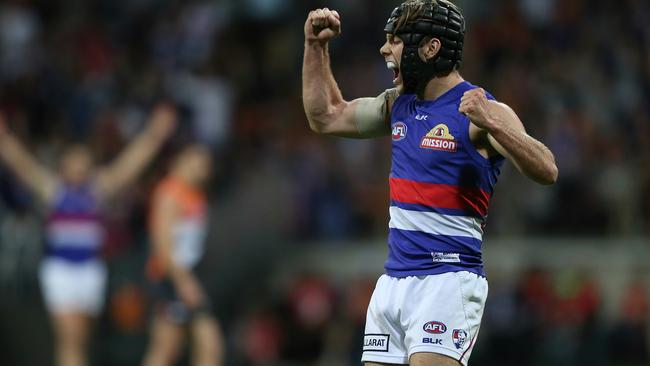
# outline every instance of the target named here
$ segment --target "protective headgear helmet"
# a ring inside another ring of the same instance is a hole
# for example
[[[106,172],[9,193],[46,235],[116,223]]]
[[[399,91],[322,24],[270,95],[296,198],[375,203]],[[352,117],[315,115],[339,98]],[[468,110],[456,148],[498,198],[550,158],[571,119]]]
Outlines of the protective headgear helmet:
[[[400,64],[400,71],[406,93],[422,93],[427,84],[433,77],[447,75],[461,65],[465,28],[465,22],[463,16],[457,7],[445,0],[409,0],[394,9],[385,27],[385,32],[397,36],[402,40],[404,47]],[[422,60],[419,54],[419,48],[428,38],[438,38],[441,43],[441,48],[435,57],[427,61]],[[415,19],[400,19],[406,14],[416,7],[422,7]]]

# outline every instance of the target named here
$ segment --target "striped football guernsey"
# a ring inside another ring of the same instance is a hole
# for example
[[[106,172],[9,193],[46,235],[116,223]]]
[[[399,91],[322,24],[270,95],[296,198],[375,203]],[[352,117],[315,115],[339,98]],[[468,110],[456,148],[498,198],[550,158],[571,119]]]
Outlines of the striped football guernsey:
[[[97,198],[92,189],[89,185],[75,186],[61,185],[52,204],[47,222],[46,235],[46,255],[66,260],[72,262],[82,262],[99,259],[101,250],[105,235],[103,224],[99,211]]]
[[[481,253],[483,229],[487,217],[489,201],[504,161],[503,157],[484,158],[475,148],[469,138],[470,120],[458,111],[461,98],[466,91],[476,87],[463,81],[435,100],[429,101],[418,100],[415,95],[401,95],[394,103],[391,116],[392,136],[392,166],[390,176],[390,216],[388,246],[389,252],[385,267],[387,275],[400,277],[435,274],[465,270],[485,277]]]

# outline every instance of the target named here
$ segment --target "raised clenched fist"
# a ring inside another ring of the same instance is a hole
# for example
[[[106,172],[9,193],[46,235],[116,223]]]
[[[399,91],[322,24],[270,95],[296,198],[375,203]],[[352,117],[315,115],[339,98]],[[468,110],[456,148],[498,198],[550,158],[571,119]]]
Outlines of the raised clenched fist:
[[[461,99],[461,102],[459,107],[459,111],[467,116],[473,124],[483,129],[488,129],[492,126],[492,122],[490,110],[491,107],[488,99],[485,90],[481,88],[476,88],[465,92]]]
[[[327,44],[327,42],[341,33],[341,24],[340,17],[337,11],[326,8],[321,9],[317,9],[310,12],[307,18],[304,29],[305,33],[305,40],[309,45],[319,43],[321,46]]]

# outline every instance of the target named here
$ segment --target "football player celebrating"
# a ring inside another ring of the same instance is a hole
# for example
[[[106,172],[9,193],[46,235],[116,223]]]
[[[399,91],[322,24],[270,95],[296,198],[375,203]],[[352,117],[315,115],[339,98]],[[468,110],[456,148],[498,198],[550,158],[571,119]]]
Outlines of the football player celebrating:
[[[385,27],[386,41],[379,51],[393,73],[395,87],[375,97],[345,101],[331,72],[328,42],[341,33],[341,18],[337,12],[326,8],[311,11],[304,26],[305,42],[303,69],[303,103],[310,127],[317,133],[352,138],[370,138],[392,134],[392,166],[390,174],[390,216],[387,259],[384,274],[379,278],[368,309],[362,360],[368,366],[399,364],[426,366],[466,365],[477,338],[488,289],[481,255],[482,237],[490,199],[505,159],[511,161],[521,173],[540,184],[549,185],[556,181],[558,172],[552,152],[543,144],[527,134],[522,123],[513,110],[482,89],[464,80],[458,70],[461,63],[465,29],[464,18],[459,8],[446,0],[407,0],[393,11]]]

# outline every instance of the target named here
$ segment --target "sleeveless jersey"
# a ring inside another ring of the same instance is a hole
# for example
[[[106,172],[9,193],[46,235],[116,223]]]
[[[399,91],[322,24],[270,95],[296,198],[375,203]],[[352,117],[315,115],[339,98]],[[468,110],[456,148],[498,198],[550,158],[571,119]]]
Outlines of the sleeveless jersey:
[[[46,255],[74,262],[83,262],[99,258],[105,234],[102,220],[100,215],[97,198],[90,185],[75,186],[61,185],[52,204],[47,220],[46,235]]]
[[[155,190],[153,198],[153,207],[162,196],[171,196],[180,208],[180,216],[173,225],[172,230],[173,239],[172,258],[175,264],[189,269],[195,266],[202,257],[204,244],[207,232],[207,207],[205,195],[199,190],[170,175],[159,183]],[[163,275],[164,269],[160,268],[154,255],[150,264],[149,275],[154,278],[158,278]]]
[[[462,82],[435,100],[431,101],[418,100],[415,95],[401,95],[394,103],[391,114],[392,136],[392,164],[390,176],[390,216],[388,246],[389,250],[385,268],[388,275],[398,277],[437,274],[465,270],[485,277],[481,253],[483,229],[487,218],[488,206],[504,157],[484,158],[475,148],[469,138],[470,120],[458,111],[461,98],[465,91],[475,88],[471,83]]]

